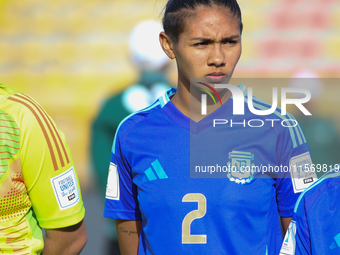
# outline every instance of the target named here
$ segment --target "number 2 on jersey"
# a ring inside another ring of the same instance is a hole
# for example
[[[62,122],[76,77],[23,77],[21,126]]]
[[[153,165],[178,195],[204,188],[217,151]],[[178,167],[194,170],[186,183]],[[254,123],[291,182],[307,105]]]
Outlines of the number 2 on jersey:
[[[198,202],[198,209],[192,211],[187,214],[183,220],[182,225],[182,243],[191,244],[206,244],[207,242],[207,236],[205,235],[191,235],[190,227],[193,220],[201,218],[206,214],[206,210],[207,206],[206,198],[203,194],[197,193],[191,193],[187,194],[183,197],[182,202]]]

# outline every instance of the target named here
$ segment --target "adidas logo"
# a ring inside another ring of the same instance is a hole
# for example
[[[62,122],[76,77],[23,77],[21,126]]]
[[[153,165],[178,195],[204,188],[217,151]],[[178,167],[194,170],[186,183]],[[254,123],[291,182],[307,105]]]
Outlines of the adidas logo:
[[[168,178],[168,177],[163,168],[158,160],[156,160],[150,164],[153,166],[144,171],[145,175],[142,180],[143,182],[152,181],[159,179],[164,179]]]
[[[340,233],[334,237],[334,241],[332,243],[329,248],[332,250],[336,248],[340,247]]]

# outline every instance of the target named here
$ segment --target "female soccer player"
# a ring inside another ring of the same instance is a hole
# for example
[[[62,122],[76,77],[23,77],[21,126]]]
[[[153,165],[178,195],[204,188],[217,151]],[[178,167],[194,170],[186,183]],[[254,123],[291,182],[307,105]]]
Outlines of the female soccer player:
[[[310,162],[309,148],[299,126],[284,127],[278,123],[288,120],[277,112],[267,116],[256,116],[246,108],[244,115],[233,115],[233,98],[230,90],[224,89],[214,90],[213,84],[228,83],[241,54],[241,37],[242,29],[241,12],[236,0],[169,0],[166,6],[163,22],[164,31],[160,35],[160,43],[168,57],[176,60],[178,71],[178,89],[172,89],[148,108],[131,115],[121,122],[114,140],[106,195],[105,216],[117,219],[117,228],[121,254],[255,254],[279,254],[282,238],[279,219],[280,215],[285,230],[288,226],[298,194],[304,187],[304,183],[294,182],[289,173],[280,171],[301,161]],[[200,102],[202,93],[210,94],[216,93],[219,99],[216,104],[207,100],[207,115],[201,114]],[[254,98],[254,108],[264,110],[271,108],[267,103]],[[190,78],[197,78],[201,82],[190,88]],[[247,91],[241,84],[238,88],[247,100]],[[266,171],[261,173],[249,169],[260,169],[259,166],[267,166]],[[262,126],[254,128],[254,118],[263,122]],[[214,125],[216,119],[221,120],[230,125]]]

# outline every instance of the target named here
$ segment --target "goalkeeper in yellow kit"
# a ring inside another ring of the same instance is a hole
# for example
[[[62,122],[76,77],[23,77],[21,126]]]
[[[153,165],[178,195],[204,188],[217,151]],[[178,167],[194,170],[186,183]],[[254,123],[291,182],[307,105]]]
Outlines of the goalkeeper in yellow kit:
[[[46,113],[37,102],[28,96],[0,83],[0,254],[79,254],[87,241],[84,219],[85,211],[82,200],[78,179],[70,152],[65,140],[64,134],[57,129],[54,122]],[[43,237],[41,228],[46,229],[46,235]]]

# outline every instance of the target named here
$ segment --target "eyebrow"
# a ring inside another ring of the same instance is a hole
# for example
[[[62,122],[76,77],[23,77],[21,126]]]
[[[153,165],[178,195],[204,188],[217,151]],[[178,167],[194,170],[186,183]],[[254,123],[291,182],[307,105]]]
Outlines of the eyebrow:
[[[191,41],[199,41],[212,42],[215,41],[209,38],[199,37],[194,37],[196,38],[192,38]],[[221,38],[223,39],[220,41],[226,41],[238,39],[241,37],[238,35],[233,35],[233,36]]]

